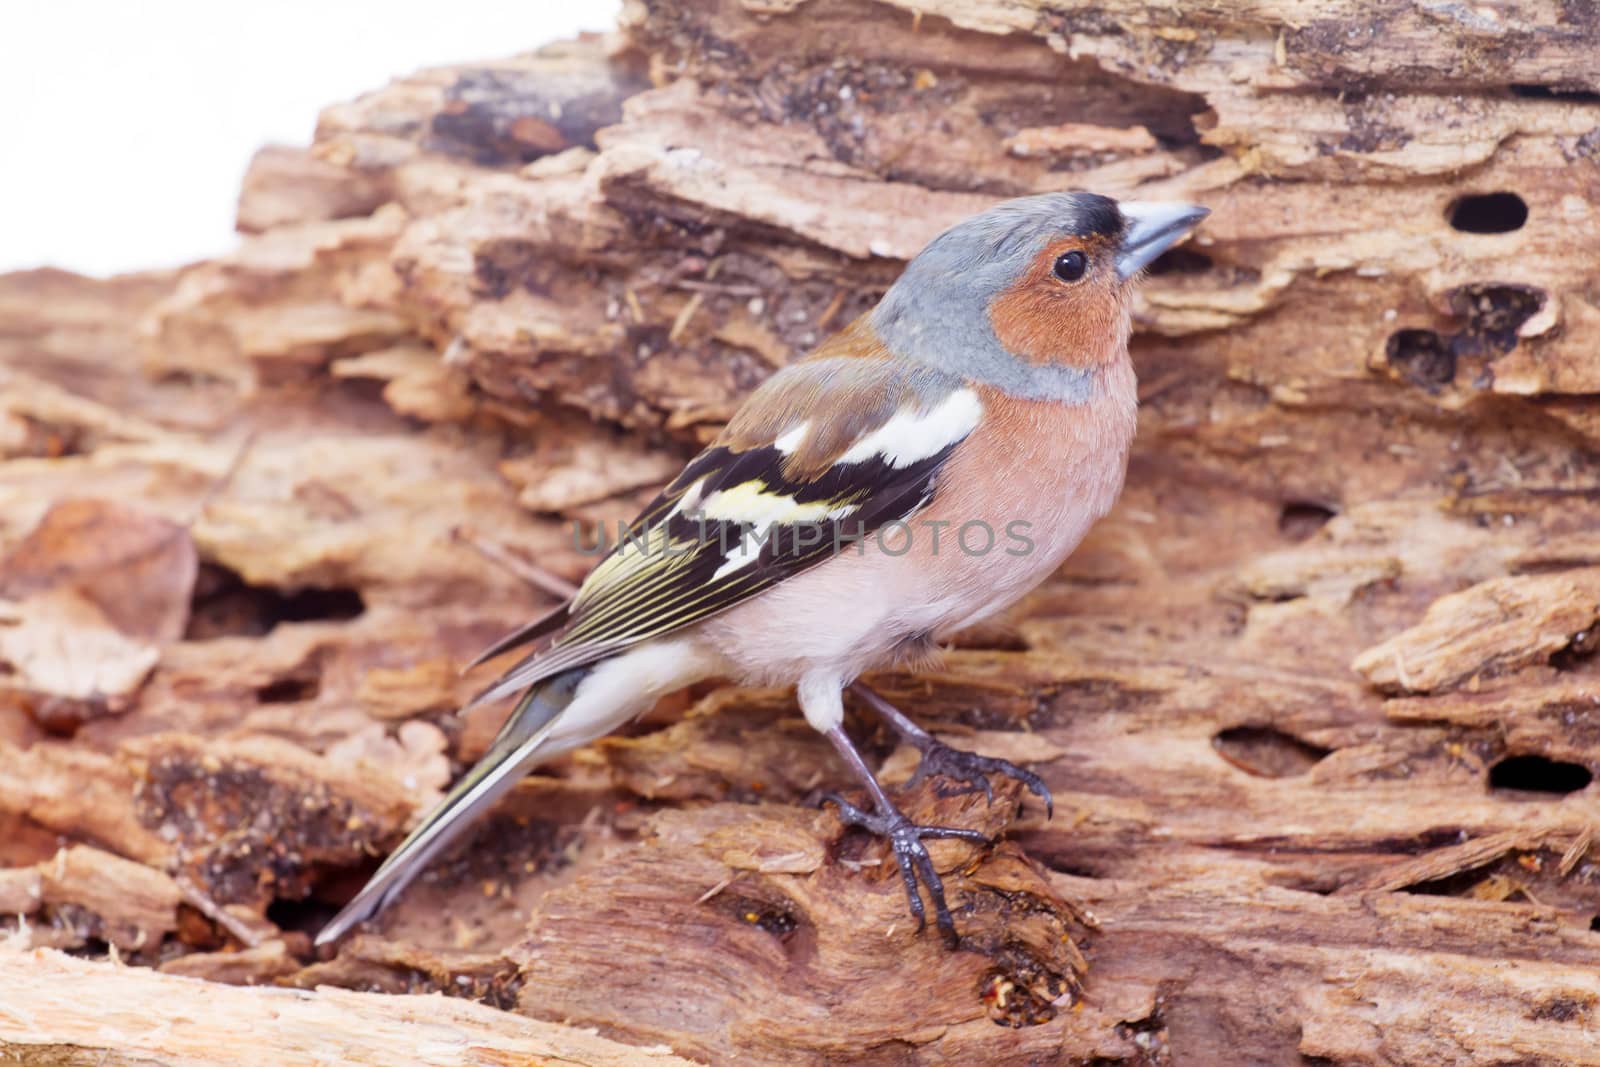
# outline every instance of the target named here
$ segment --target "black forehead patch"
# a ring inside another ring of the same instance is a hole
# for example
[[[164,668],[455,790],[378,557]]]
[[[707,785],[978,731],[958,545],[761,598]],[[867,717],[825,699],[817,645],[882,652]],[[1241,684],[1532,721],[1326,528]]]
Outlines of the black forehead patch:
[[[1096,194],[1078,193],[1075,197],[1077,212],[1074,229],[1079,236],[1100,236],[1108,238],[1118,238],[1124,229],[1124,221],[1117,204],[1113,199]]]

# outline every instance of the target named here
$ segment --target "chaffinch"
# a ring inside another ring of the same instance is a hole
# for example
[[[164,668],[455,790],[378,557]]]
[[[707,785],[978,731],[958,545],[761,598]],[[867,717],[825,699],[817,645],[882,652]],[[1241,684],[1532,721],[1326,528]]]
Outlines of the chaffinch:
[[[921,878],[947,941],[956,939],[940,881],[922,841],[929,838],[986,839],[972,830],[914,824],[896,808],[844,730],[842,692],[853,685],[865,703],[924,757],[918,773],[939,773],[988,789],[987,773],[1009,774],[1050,802],[1044,782],[1019,766],[949,749],[856,680],[866,670],[924,659],[942,637],[1009,606],[1051,574],[1118,497],[1136,420],[1136,383],[1128,352],[1131,288],[1142,269],[1207,215],[1206,209],[1184,204],[1132,203],[1075,191],[1014,199],[951,227],[925,247],[875,307],[800,361],[777,372],[750,396],[723,431],[644,511],[566,604],[495,644],[477,662],[529,644],[534,647],[478,699],[523,694],[486,754],[418,826],[317,939],[324,944],[385,908],[428,863],[534,766],[612,731],[672,691],[712,676],[758,685],[795,685],[805,718],[826,736],[868,792],[870,811],[831,796],[844,819],[890,839],[920,929],[924,920]]]

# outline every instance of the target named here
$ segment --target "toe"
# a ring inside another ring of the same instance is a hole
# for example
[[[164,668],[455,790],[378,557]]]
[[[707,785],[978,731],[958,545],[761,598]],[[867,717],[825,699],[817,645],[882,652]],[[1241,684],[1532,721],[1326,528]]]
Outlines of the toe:
[[[877,829],[873,824],[875,820],[865,812],[836,793],[828,792],[821,795],[821,803],[832,803],[838,811],[841,822],[850,826],[862,826],[871,829]]]
[[[947,946],[952,949],[958,947],[959,939],[947,902],[942,880],[933,865],[931,858],[919,841],[916,846],[915,862],[934,907],[936,923]]]
[[[916,921],[916,930],[920,933],[926,926],[926,915],[918,884],[916,868],[910,858],[896,848],[896,855],[908,900],[909,909]],[[935,898],[936,908],[939,901]]]
[[[991,839],[980,831],[955,827],[929,826],[919,826],[914,828],[918,837],[925,839],[957,839],[979,844],[991,844]]]

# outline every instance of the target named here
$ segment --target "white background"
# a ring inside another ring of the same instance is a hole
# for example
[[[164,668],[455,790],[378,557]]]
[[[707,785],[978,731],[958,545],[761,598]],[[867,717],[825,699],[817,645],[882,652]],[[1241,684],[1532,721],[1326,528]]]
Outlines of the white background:
[[[230,249],[236,196],[245,166],[256,148],[266,143],[308,144],[321,106],[353,97],[421,67],[510,55],[583,30],[606,30],[614,24],[621,0],[265,0],[0,0],[0,272],[49,265],[97,275],[178,265]]]

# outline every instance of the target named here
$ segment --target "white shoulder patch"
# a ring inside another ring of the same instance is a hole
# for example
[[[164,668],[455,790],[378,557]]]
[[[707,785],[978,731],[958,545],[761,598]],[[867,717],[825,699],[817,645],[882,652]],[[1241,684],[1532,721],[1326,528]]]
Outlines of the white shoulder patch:
[[[884,425],[861,439],[839,458],[840,463],[862,462],[880,455],[891,468],[903,468],[935,455],[968,435],[977,425],[982,414],[982,404],[974,390],[963,388],[955,391],[933,408],[924,412],[902,410],[889,419]]]
[[[797,451],[803,443],[809,431],[809,420],[799,423],[779,436],[774,440],[773,445],[780,454],[790,455]]]

